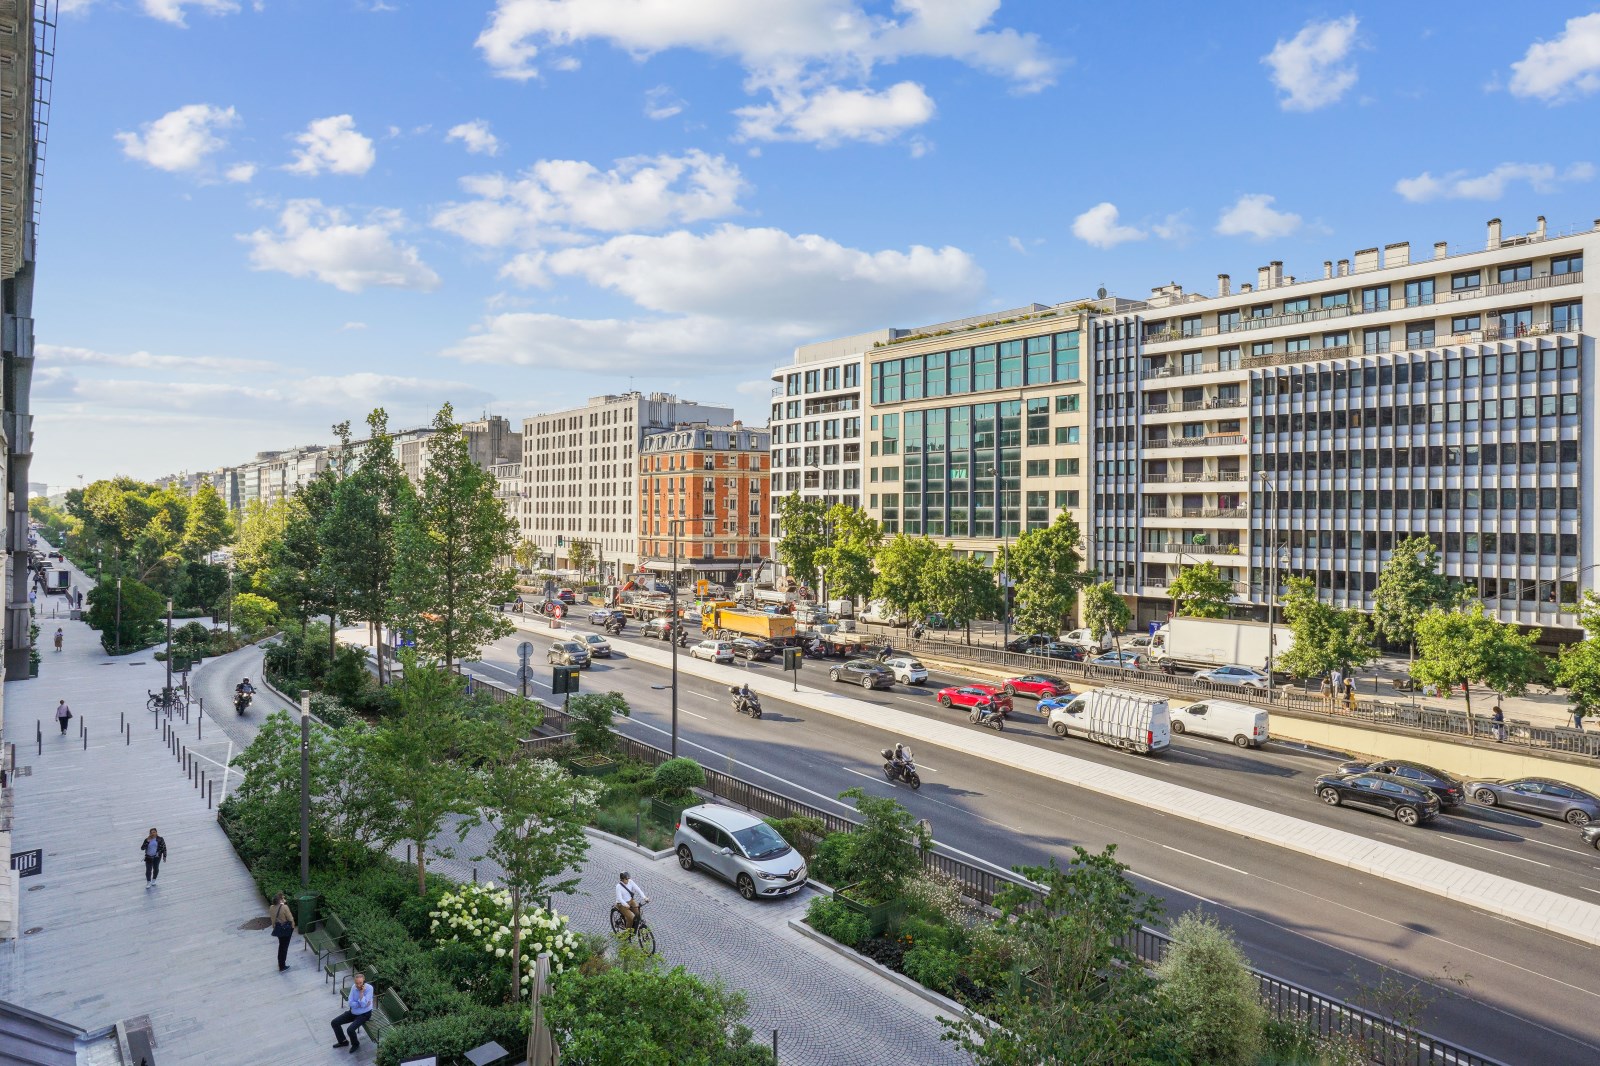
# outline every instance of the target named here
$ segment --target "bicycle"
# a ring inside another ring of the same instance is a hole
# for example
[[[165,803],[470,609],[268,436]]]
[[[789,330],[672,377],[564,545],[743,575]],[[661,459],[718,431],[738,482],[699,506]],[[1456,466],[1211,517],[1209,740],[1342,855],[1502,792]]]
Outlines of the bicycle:
[[[165,708],[169,713],[175,709],[180,709],[183,705],[181,693],[175,688],[167,692],[158,692],[147,690],[147,708],[152,711]]]
[[[636,925],[629,929],[627,917],[619,905],[614,904],[610,912],[610,924],[613,934],[622,937],[633,937],[642,951],[647,955],[655,955],[657,948],[655,938],[642,913],[644,902],[635,904],[639,915]]]

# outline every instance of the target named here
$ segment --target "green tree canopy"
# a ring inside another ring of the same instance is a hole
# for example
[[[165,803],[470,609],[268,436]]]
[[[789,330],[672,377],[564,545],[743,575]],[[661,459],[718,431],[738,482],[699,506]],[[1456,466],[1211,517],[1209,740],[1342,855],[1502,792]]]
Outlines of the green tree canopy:
[[[1374,621],[1377,633],[1382,639],[1414,648],[1418,623],[1427,612],[1435,608],[1448,607],[1457,602],[1461,593],[1460,583],[1444,577],[1440,571],[1441,555],[1427,536],[1413,536],[1396,544],[1390,557],[1381,567],[1374,595]]]
[[[814,552],[814,562],[825,570],[826,587],[831,597],[857,599],[870,596],[875,582],[874,560],[883,540],[883,534],[878,522],[859,509],[840,503],[830,508],[824,516],[825,528],[831,529],[831,539]]]
[[[1416,625],[1417,658],[1411,669],[1415,679],[1447,689],[1480,682],[1505,695],[1519,695],[1544,672],[1543,660],[1535,649],[1536,636],[1489,616],[1480,602],[1448,608],[1435,607],[1424,614]],[[1468,725],[1472,731],[1470,688],[1467,693]]]
[[[892,610],[914,618],[926,616],[931,609],[928,605],[925,576],[939,551],[927,537],[911,537],[900,533],[879,548],[876,559],[878,573],[873,586],[874,597],[882,601]]]
[[[1286,593],[1281,603],[1284,618],[1293,634],[1292,646],[1275,656],[1274,667],[1302,678],[1313,678],[1331,674],[1334,670],[1349,671],[1366,665],[1378,656],[1371,640],[1371,624],[1366,615],[1358,611],[1341,609],[1317,600],[1315,582],[1305,577],[1288,577]]]
[[[970,624],[975,620],[997,618],[1003,609],[1003,601],[993,573],[986,564],[947,545],[936,551],[930,563],[922,573],[922,603],[929,611],[939,613],[947,626],[965,628],[967,644],[971,639]]]
[[[1176,614],[1184,617],[1223,618],[1228,616],[1234,591],[1232,582],[1225,578],[1216,563],[1208,561],[1182,568],[1168,588],[1168,594],[1177,604]]]
[[[101,644],[108,653],[119,647],[124,651],[139,650],[155,642],[160,631],[160,623],[165,614],[165,601],[158,592],[133,578],[121,578],[120,611],[120,631],[117,622],[119,615],[118,580],[113,578],[100,583],[87,593],[89,608],[86,619],[91,626],[101,632]]]
[[[1092,632],[1096,640],[1103,640],[1107,634],[1113,636],[1120,650],[1120,636],[1126,631],[1132,619],[1132,611],[1124,597],[1117,593],[1112,582],[1106,581],[1086,587],[1083,596],[1083,611],[1084,623]]]
[[[781,524],[776,550],[777,559],[788,569],[791,576],[812,589],[817,585],[817,553],[827,545],[824,529],[826,506],[820,498],[802,498],[798,493],[792,493],[778,504],[776,516]]]
[[[1003,562],[1003,569],[1008,570],[1015,597],[1016,626],[1020,631],[1055,634],[1070,629],[1080,592],[1096,575],[1084,569],[1081,551],[1081,530],[1072,515],[1063,509],[1049,527],[1024,531],[1012,546],[1009,560]]]
[[[568,559],[570,567],[577,571],[581,577],[587,574],[588,570],[595,564],[595,553],[592,543],[585,539],[575,538],[568,541]]]

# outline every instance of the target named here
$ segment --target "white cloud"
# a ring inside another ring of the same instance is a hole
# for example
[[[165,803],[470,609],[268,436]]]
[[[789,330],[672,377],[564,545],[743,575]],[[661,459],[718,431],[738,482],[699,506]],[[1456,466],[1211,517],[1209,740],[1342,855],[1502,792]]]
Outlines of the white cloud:
[[[497,174],[466,177],[460,184],[478,199],[444,207],[433,217],[433,225],[481,246],[533,245],[551,241],[570,240],[570,231],[622,232],[711,219],[735,213],[746,184],[737,166],[720,156],[693,149],[680,156],[637,157],[618,161],[611,170],[601,171],[588,162],[569,160],[542,160],[512,180]]]
[[[1395,185],[1395,191],[1409,202],[1420,203],[1440,199],[1465,199],[1490,201],[1500,199],[1513,182],[1526,181],[1536,193],[1554,193],[1560,184],[1592,180],[1595,173],[1595,167],[1587,162],[1577,162],[1558,172],[1552,164],[1503,163],[1484,174],[1473,176],[1463,169],[1437,177],[1426,171],[1416,177],[1399,179]]]
[[[343,114],[314,120],[294,139],[302,146],[295,154],[295,161],[286,167],[290,172],[313,177],[324,171],[341,174],[358,175],[366,173],[376,161],[373,142],[356,130],[353,116]]]
[[[1152,224],[1149,231],[1157,237],[1166,240],[1170,240],[1181,244],[1187,241],[1192,234],[1193,228],[1185,217],[1186,212],[1181,211],[1167,215],[1162,222]]]
[[[253,163],[244,162],[232,165],[225,170],[224,175],[228,181],[238,183],[247,183],[251,181],[257,172],[257,166]]]
[[[1011,249],[1019,254],[1026,255],[1027,251],[1023,241],[1019,238],[1015,236],[1008,236],[1007,241],[1008,245]]]
[[[1358,18],[1353,14],[1337,19],[1309,22],[1290,40],[1279,39],[1272,51],[1261,60],[1271,68],[1271,79],[1274,85],[1287,95],[1279,102],[1284,110],[1312,111],[1338,101],[1357,81],[1357,69],[1353,64],[1343,65],[1356,41]]]
[[[670,86],[659,85],[648,90],[645,95],[644,115],[653,120],[663,120],[681,114],[687,104],[673,92]]]
[[[1549,102],[1559,102],[1595,92],[1600,86],[1600,11],[1568,20],[1562,33],[1553,40],[1536,42],[1530,46],[1522,59],[1513,64],[1509,90],[1516,96],[1537,98]]]
[[[774,89],[774,102],[735,110],[740,120],[739,134],[741,138],[766,141],[788,140],[815,143],[827,148],[849,140],[880,144],[932,119],[936,106],[921,85],[906,80],[880,92],[864,89],[842,89],[832,85],[810,95],[785,89]]]
[[[423,291],[435,290],[441,282],[439,276],[422,261],[418,249],[395,238],[405,219],[397,211],[373,211],[365,224],[353,224],[340,209],[326,207],[316,199],[290,201],[280,216],[277,233],[264,229],[240,237],[251,245],[250,262],[255,269],[283,272],[295,277],[313,277],[346,292],[355,293],[370,287],[389,287]]]
[[[278,364],[264,361],[207,356],[185,356],[157,355],[144,351],[128,353],[107,353],[85,348],[41,343],[34,349],[42,365],[63,366],[99,366],[166,371],[184,369],[199,369],[217,371],[273,372],[281,368]]]
[[[725,322],[700,315],[661,319],[575,319],[547,313],[516,312],[489,316],[472,334],[446,349],[442,354],[468,363],[530,366],[591,371],[603,364],[609,372],[655,369],[672,360],[691,359],[700,370],[709,364],[729,365],[770,356],[771,330],[742,331]],[[800,334],[788,337],[789,345],[799,342]]]
[[[359,321],[347,321],[340,327],[340,331],[359,331],[367,329],[367,323]]]
[[[307,407],[326,412],[358,413],[379,406],[400,405],[413,411],[435,408],[446,398],[475,405],[493,400],[490,394],[480,388],[453,381],[358,372],[352,374],[280,377],[277,383],[256,385],[213,381],[175,381],[168,379],[137,379],[79,378],[67,372],[50,378],[45,391],[48,400],[75,401],[98,413],[145,410],[201,412],[232,409],[291,408],[302,414]]]
[[[1018,92],[1037,91],[1052,83],[1059,65],[1034,34],[991,26],[1000,0],[897,0],[890,14],[863,0],[787,0],[779,4],[729,0],[501,0],[476,43],[495,74],[514,79],[538,78],[541,52],[598,40],[641,58],[679,47],[736,59],[746,71],[746,91],[773,94],[773,103],[753,109],[753,137],[769,130],[788,130],[788,140],[886,140],[912,115],[932,116],[932,104],[915,99],[906,82],[883,93],[869,87],[876,66],[914,57],[952,60],[1009,81]],[[827,129],[826,113],[839,108],[854,112],[893,105],[896,122],[870,124],[882,137],[802,137],[788,115],[808,116]],[[558,52],[553,66],[566,70],[572,57]],[[858,98],[840,100],[829,95],[830,90],[850,92]]]
[[[240,5],[234,0],[141,0],[141,7],[146,15],[179,26],[185,26],[185,8],[194,8],[207,14],[220,15],[236,13],[240,10]]]
[[[469,152],[475,154],[486,154],[492,156],[499,154],[500,143],[490,130],[489,123],[482,119],[476,119],[457,125],[447,131],[446,141],[461,141]]]
[[[1271,206],[1276,198],[1266,194],[1244,194],[1232,205],[1223,211],[1214,231],[1222,235],[1245,235],[1260,239],[1289,236],[1301,226],[1301,215],[1276,210]]]
[[[1075,217],[1071,228],[1074,235],[1094,247],[1108,249],[1125,242],[1145,239],[1148,235],[1145,231],[1131,226],[1123,226],[1118,223],[1119,209],[1111,202],[1101,202]]]
[[[141,126],[140,132],[119,132],[114,136],[121,144],[125,155],[159,169],[171,172],[193,171],[201,167],[210,155],[225,147],[226,141],[217,133],[238,125],[239,119],[235,109],[205,104],[191,104],[179,108]]]

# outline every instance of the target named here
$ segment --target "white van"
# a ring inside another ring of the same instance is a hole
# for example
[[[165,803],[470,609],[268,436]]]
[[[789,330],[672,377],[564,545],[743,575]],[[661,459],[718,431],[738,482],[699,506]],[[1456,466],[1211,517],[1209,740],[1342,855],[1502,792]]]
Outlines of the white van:
[[[1269,713],[1266,709],[1222,700],[1204,700],[1179,708],[1171,708],[1171,731],[1176,734],[1192,734],[1231,742],[1241,748],[1259,747],[1269,739]]]
[[[1111,650],[1113,646],[1113,639],[1109,632],[1099,639],[1096,639],[1092,630],[1087,628],[1081,628],[1060,635],[1060,642],[1077,647],[1096,654]]]
[[[1058,736],[1079,735],[1100,743],[1139,753],[1150,754],[1162,752],[1170,746],[1171,726],[1167,700],[1161,697],[1112,689],[1100,688],[1073,696],[1041,701],[1041,709],[1048,706],[1048,724]]]

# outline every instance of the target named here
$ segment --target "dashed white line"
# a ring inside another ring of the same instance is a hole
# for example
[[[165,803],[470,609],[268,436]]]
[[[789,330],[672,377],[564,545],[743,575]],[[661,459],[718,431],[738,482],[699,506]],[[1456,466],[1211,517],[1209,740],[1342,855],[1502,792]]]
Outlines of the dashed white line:
[[[1251,876],[1248,872],[1203,856],[1198,855],[1163,844],[1163,849],[1226,869],[1244,876]]]
[[[682,713],[704,720],[709,720],[706,716],[690,711],[686,709],[682,709]]]
[[[1503,857],[1515,859],[1550,869],[1549,864],[1481,845],[1462,840],[1454,840],[1455,843],[1494,853]]]

